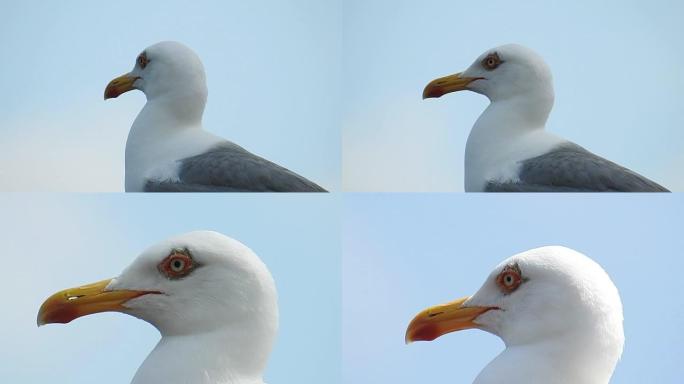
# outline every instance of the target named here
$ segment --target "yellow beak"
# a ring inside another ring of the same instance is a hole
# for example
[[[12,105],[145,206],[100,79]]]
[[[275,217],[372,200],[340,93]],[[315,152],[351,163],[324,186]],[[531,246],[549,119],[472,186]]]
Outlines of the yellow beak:
[[[112,80],[107,86],[105,90],[104,97],[105,100],[112,98],[115,98],[122,94],[131,90],[135,89],[134,84],[140,77],[136,76],[133,76],[129,74],[125,74]]]
[[[423,99],[430,98],[437,98],[449,93],[468,89],[467,86],[474,81],[484,78],[480,77],[462,77],[461,72],[456,74],[436,79],[432,81],[424,88],[423,95]]]
[[[120,312],[124,310],[123,304],[129,300],[147,294],[158,294],[161,292],[151,291],[123,290],[105,290],[111,281],[110,279],[94,283],[64,290],[56,293],[51,296],[41,305],[37,318],[37,322],[38,326],[53,323],[68,323],[77,318],[91,314],[109,311],[118,311]]]
[[[495,307],[463,307],[463,303],[470,298],[465,297],[449,303],[434,306],[426,309],[417,314],[410,323],[406,331],[405,340],[406,344],[416,341],[431,341],[447,333],[478,327],[475,321],[477,317],[486,312],[493,309],[498,309]]]

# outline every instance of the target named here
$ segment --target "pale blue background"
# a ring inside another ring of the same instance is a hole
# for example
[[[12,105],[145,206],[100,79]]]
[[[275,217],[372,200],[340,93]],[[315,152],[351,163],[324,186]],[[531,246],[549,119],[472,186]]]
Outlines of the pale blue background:
[[[682,43],[684,2],[673,0],[548,1],[544,0],[509,1],[503,0],[469,1],[433,0],[344,0],[344,58],[343,189],[354,191],[463,191],[463,159],[466,139],[471,127],[489,101],[483,96],[469,92],[452,94],[439,99],[421,101],[422,89],[432,79],[464,70],[483,52],[492,47],[513,42],[529,46],[541,54],[550,65],[555,79],[556,103],[547,126],[549,130],[575,142],[598,154],[641,173],[673,190],[684,191],[684,115],[681,110],[684,100],[684,47]]]
[[[37,384],[54,383],[84,384],[89,383],[116,384],[128,383],[143,360],[159,339],[159,334],[152,326],[138,319],[118,313],[105,313],[84,317],[66,325],[36,326],[36,314],[43,300],[58,290],[115,276],[145,248],[169,236],[197,229],[213,229],[235,238],[253,249],[267,265],[275,279],[279,295],[280,331],[265,376],[267,383],[340,383],[341,338],[340,331],[340,229],[339,200],[333,196],[274,195],[196,196],[3,194],[0,203],[0,239],[4,272],[0,282],[0,292],[3,292],[0,333],[0,381],[7,383]]]
[[[618,364],[612,384],[681,383],[681,358],[684,353],[684,301],[682,297],[684,198],[680,194],[661,196],[630,195],[592,196],[504,195],[490,196],[430,194],[345,195],[343,254],[343,381],[356,384],[471,383],[481,369],[503,349],[503,343],[495,336],[475,329],[447,335],[432,342],[403,343],[406,327],[415,314],[426,307],[475,293],[495,266],[504,259],[519,252],[545,245],[565,245],[586,254],[603,266],[619,289],[624,307],[626,342],[622,360]]]
[[[124,143],[131,124],[146,100],[143,93],[132,91],[113,100],[103,101],[104,88],[110,80],[132,69],[136,56],[147,46],[163,40],[177,40],[193,48],[201,58],[207,72],[209,95],[203,126],[209,131],[227,138],[332,190],[340,187],[340,128],[341,15],[338,1],[295,0],[243,1],[59,1],[0,1],[0,43],[2,47],[0,107],[0,191],[123,191]]]

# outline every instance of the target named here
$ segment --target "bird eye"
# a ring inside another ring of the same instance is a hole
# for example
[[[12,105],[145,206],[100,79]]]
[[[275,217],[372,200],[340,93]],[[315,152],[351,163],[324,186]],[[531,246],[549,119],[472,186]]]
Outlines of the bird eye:
[[[183,277],[189,274],[194,269],[195,265],[188,251],[178,249],[172,251],[170,255],[165,258],[159,265],[159,270],[170,279],[174,279]]]
[[[171,269],[175,272],[180,272],[184,269],[186,264],[185,262],[186,261],[179,258],[175,258],[177,259],[172,260],[170,264]]]
[[[492,70],[496,69],[502,62],[502,61],[499,57],[497,52],[490,54],[484,58],[482,62],[482,66],[486,69],[491,71]]]
[[[145,68],[149,62],[149,60],[147,57],[145,52],[144,52],[140,54],[137,59],[137,63],[140,67],[141,69],[145,69]]]
[[[519,267],[516,264],[511,266],[506,266],[498,276],[497,279],[497,284],[504,294],[509,294],[516,290],[520,285],[523,281]]]

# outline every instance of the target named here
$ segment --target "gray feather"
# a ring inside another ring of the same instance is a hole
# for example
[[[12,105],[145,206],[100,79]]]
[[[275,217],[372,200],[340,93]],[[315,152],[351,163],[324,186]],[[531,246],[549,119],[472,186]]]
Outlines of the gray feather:
[[[210,193],[217,192],[250,192],[249,190],[207,185],[195,184],[184,184],[180,182],[162,181],[155,181],[149,180],[145,186],[145,192],[206,192]]]
[[[569,142],[561,145],[542,155],[523,161],[520,172],[518,182],[489,182],[486,187],[486,192],[669,192],[666,188],[630,170],[592,153],[578,145]]]
[[[327,192],[322,187],[287,169],[249,152],[236,144],[226,142],[204,153],[180,160],[179,182],[164,182],[148,181],[144,189],[149,192]]]

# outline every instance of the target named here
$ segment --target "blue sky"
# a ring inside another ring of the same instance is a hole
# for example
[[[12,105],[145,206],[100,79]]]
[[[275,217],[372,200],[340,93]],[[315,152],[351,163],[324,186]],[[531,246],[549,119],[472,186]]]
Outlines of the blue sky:
[[[36,314],[43,300],[58,290],[115,276],[147,247],[170,236],[198,229],[216,230],[239,240],[254,250],[267,265],[275,279],[279,295],[280,331],[265,377],[268,383],[340,383],[340,300],[341,280],[340,269],[339,200],[333,196],[271,195],[267,200],[259,196],[161,196],[110,194],[91,195],[43,194],[4,194],[0,206],[3,217],[0,226],[6,272],[0,282],[0,291],[5,292],[0,331],[0,376],[3,382],[34,384],[50,382],[120,384],[129,382],[137,368],[159,339],[159,333],[146,322],[118,313],[102,313],[78,319],[67,325],[52,325],[36,328]]]
[[[539,195],[499,195],[495,196],[454,194],[351,194],[344,197],[343,278],[343,381],[347,383],[470,383],[481,369],[503,349],[503,344],[496,336],[477,330],[454,333],[429,342],[404,345],[405,328],[416,313],[424,308],[475,293],[495,265],[513,254],[543,245],[565,245],[586,254],[603,266],[619,289],[624,307],[626,342],[623,356],[616,369],[612,383],[673,383],[681,381],[681,357],[684,352],[684,335],[680,329],[684,319],[684,304],[681,299],[681,272],[684,268],[684,261],[681,256],[684,200],[680,194],[654,197],[645,195],[584,195],[580,197]]]
[[[476,93],[462,92],[431,100],[421,101],[422,88],[432,79],[464,70],[485,50],[506,43],[518,43],[531,47],[542,55],[551,67],[555,80],[556,102],[547,126],[549,130],[678,191],[684,190],[681,170],[684,165],[684,115],[680,112],[684,93],[684,52],[681,41],[684,29],[679,17],[684,13],[684,2],[671,0],[649,1],[507,1],[503,0],[469,1],[346,0],[344,6],[343,77],[343,189],[354,191],[463,191],[463,157],[466,138],[472,126],[489,101]]]
[[[643,1],[568,2],[535,0],[516,3],[498,0],[484,2],[380,0],[315,1],[303,0],[247,2],[231,1],[165,2],[164,7],[127,0],[115,3],[79,1],[50,4],[32,0],[21,2],[3,2],[0,11],[6,18],[0,27],[0,41],[6,52],[2,65],[4,93],[0,94],[0,139],[6,149],[0,153],[0,191],[121,191],[123,183],[123,152],[127,131],[145,101],[141,92],[131,92],[115,100],[102,101],[103,89],[110,79],[130,70],[137,54],[148,45],[163,40],[175,39],[192,47],[201,57],[208,72],[209,100],[204,120],[207,129],[306,176],[331,190],[372,191],[463,191],[463,152],[470,127],[487,104],[486,97],[464,92],[436,100],[421,101],[423,86],[434,78],[464,69],[485,49],[512,41],[532,47],[548,61],[555,75],[556,105],[549,121],[549,130],[572,140],[597,153],[637,171],[675,190],[684,190],[680,169],[684,166],[684,117],[679,111],[684,94],[683,53],[679,37],[684,31],[678,17],[684,10],[684,4],[675,0]]]
[[[1,2],[0,44],[5,52],[1,66],[4,92],[0,93],[0,140],[5,148],[0,155],[0,191],[123,191],[124,146],[130,125],[146,101],[142,92],[130,92],[114,100],[103,101],[104,88],[111,79],[132,69],[136,56],[146,47],[162,40],[177,40],[193,48],[203,61],[208,77],[209,98],[204,117],[205,128],[297,172],[329,189],[339,189],[341,156],[339,120],[341,55],[341,16],[338,3],[307,0],[247,2],[231,1],[165,1],[163,5],[154,2],[124,1],[110,2],[74,1],[55,3],[28,1]]]
[[[171,38],[191,46],[202,59],[208,74],[209,100],[204,118],[205,128],[336,191],[462,191],[463,155],[468,131],[488,102],[482,95],[462,93],[422,102],[421,89],[432,79],[464,69],[485,49],[513,41],[532,47],[546,57],[555,75],[556,103],[548,129],[678,191],[684,191],[684,115],[680,112],[684,96],[683,3],[675,1],[562,1],[482,2],[379,0],[195,1],[166,1],[163,6],[132,1],[48,3],[32,0],[0,3],[3,88],[0,101],[0,214],[0,239],[7,257],[0,289],[8,294],[0,330],[0,378],[10,382],[127,383],[159,337],[147,323],[121,314],[97,314],[64,326],[34,327],[39,304],[54,291],[116,275],[146,247],[169,236],[197,229],[214,229],[249,245],[270,267],[280,292],[281,330],[265,379],[271,383],[411,383],[431,381],[458,372],[453,382],[468,382],[504,347],[496,337],[476,330],[450,335],[431,343],[403,344],[404,329],[413,315],[424,307],[475,292],[494,265],[514,253],[549,244],[566,245],[587,254],[604,266],[620,290],[625,307],[627,345],[614,383],[677,382],[684,346],[684,302],[679,298],[684,200],[680,195],[530,196],[434,194],[260,195],[161,195],[6,193],[10,191],[70,192],[123,191],[124,148],[129,126],[146,100],[141,92],[131,92],[114,100],[102,101],[106,83],[131,69],[136,55],[148,45]]]

